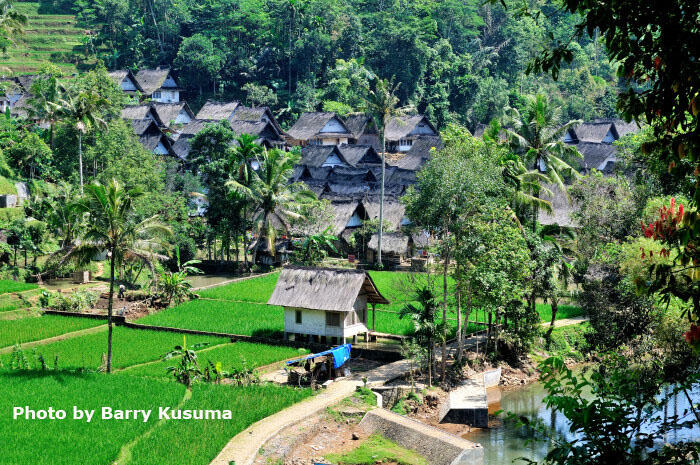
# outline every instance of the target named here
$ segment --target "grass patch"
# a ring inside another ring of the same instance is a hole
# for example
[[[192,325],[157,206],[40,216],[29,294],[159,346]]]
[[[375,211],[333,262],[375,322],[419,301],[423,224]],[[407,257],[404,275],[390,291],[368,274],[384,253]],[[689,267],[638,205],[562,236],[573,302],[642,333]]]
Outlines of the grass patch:
[[[552,355],[558,355],[564,358],[572,358],[579,361],[583,360],[585,355],[589,349],[585,336],[586,332],[590,329],[590,323],[586,322],[583,323],[556,328],[552,331],[551,338],[551,343],[548,350]]]
[[[585,315],[585,311],[580,307],[572,305],[559,305],[557,311],[556,320],[579,317]],[[551,322],[551,304],[536,304],[536,309],[542,322]]]
[[[122,445],[143,433],[155,424],[158,406],[176,406],[184,394],[184,387],[179,384],[132,377],[116,377],[103,375],[42,372],[11,372],[0,375],[3,391],[0,401],[0,429],[9,440],[0,441],[0,455],[2,463],[20,465],[72,465],[87,462],[98,465],[107,465],[115,459]],[[66,410],[67,416],[66,420],[12,420],[12,407],[26,405],[35,410],[53,408]],[[104,420],[100,419],[100,409],[104,406],[122,409],[155,409],[148,422]],[[74,405],[81,409],[98,409],[91,423],[71,419]],[[172,447],[179,450],[185,447]]]
[[[44,315],[39,317],[30,317],[11,320],[4,320],[0,321],[0,347],[5,347],[20,343],[35,341],[52,337],[67,333],[97,326],[104,324],[104,321],[82,318],[74,318],[57,315]]]
[[[308,352],[308,350],[241,342],[236,342],[215,347],[201,351],[198,355],[199,366],[203,369],[210,362],[214,363],[221,362],[225,371],[230,371],[244,367],[255,368],[297,356]],[[177,359],[172,359],[126,369],[119,373],[142,376],[172,378],[172,374],[166,373],[166,368],[177,363]]]
[[[371,436],[359,446],[348,453],[340,454],[329,454],[324,457],[331,462],[340,465],[372,465],[383,462],[394,462],[400,465],[428,465],[427,460],[415,452],[406,449],[399,446],[393,442],[377,434]]]
[[[10,280],[0,280],[0,295],[13,292],[20,292],[34,289],[38,288],[38,285],[33,283],[26,283],[18,281]]]
[[[132,329],[116,326],[114,330],[113,339],[113,367],[122,368],[136,364],[159,360],[177,345],[183,345],[183,334]],[[102,363],[102,357],[107,351],[107,331],[85,335],[36,347],[31,351],[42,355],[50,364],[58,356],[58,366],[63,369],[68,368],[80,368],[97,369]],[[224,343],[226,339],[213,337],[188,335],[186,341],[189,346],[202,342],[213,344]],[[4,364],[8,366],[11,354],[6,354],[0,358]],[[69,319],[58,315],[57,318]],[[105,323],[98,320],[98,324]],[[0,322],[2,324],[10,322]]]
[[[276,284],[279,273],[274,273],[267,275],[232,283],[227,285],[211,288],[200,292],[200,296],[204,298],[225,300],[249,302],[266,303],[271,295]]]

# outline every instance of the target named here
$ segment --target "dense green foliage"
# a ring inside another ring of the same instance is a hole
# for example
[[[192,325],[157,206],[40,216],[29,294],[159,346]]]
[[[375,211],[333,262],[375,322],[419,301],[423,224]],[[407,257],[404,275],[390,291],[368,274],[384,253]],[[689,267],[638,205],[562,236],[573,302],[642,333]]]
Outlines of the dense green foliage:
[[[568,37],[578,18],[574,15],[556,15],[557,6],[539,2],[536,8],[544,14],[536,21],[513,18],[501,5],[486,5],[476,0],[461,2],[451,0],[408,2],[309,0],[298,2],[283,0],[217,0],[205,6],[190,2],[115,3],[108,0],[77,0],[74,7],[81,25],[97,33],[92,42],[95,52],[110,68],[121,69],[172,65],[181,76],[190,101],[213,97],[268,104],[283,111],[283,119],[290,121],[302,111],[323,108],[344,111],[359,110],[368,68],[384,79],[393,77],[401,84],[398,95],[402,104],[410,103],[441,127],[451,121],[474,125],[500,115],[506,106],[519,106],[523,95],[541,90],[565,106],[565,117],[589,119],[614,115],[615,76],[616,66],[607,60],[598,37],[582,37],[573,44],[575,65],[561,71],[559,83],[547,77],[523,77],[523,72],[543,41]],[[271,91],[277,98],[267,98]]]
[[[38,287],[36,284],[31,283],[27,283],[10,280],[0,280],[0,294],[3,294],[15,292],[20,292],[35,289]]]

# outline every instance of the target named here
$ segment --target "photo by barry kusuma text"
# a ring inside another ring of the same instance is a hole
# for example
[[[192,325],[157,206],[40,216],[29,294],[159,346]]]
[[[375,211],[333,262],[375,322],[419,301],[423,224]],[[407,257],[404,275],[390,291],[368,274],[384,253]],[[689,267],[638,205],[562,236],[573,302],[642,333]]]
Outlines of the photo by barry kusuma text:
[[[83,409],[78,406],[74,406],[67,410],[50,407],[42,409],[37,409],[26,406],[13,406],[12,411],[13,420],[19,421],[24,420],[28,421],[41,420],[68,420],[83,421],[89,423],[95,420],[122,420],[147,422],[151,419],[164,420],[229,420],[234,418],[234,414],[231,410],[183,409],[175,409],[171,407],[160,407],[156,410],[148,409],[117,409],[108,406],[104,406],[98,409]]]

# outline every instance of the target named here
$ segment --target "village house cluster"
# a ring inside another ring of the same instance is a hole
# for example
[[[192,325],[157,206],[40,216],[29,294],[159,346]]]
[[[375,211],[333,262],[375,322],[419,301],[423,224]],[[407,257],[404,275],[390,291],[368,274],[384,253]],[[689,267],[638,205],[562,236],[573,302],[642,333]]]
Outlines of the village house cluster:
[[[144,147],[158,155],[171,157],[187,165],[191,139],[208,123],[226,121],[236,135],[250,134],[256,137],[256,142],[267,148],[301,148],[302,158],[295,171],[291,181],[302,182],[321,199],[326,199],[331,205],[334,218],[326,225],[345,248],[344,253],[351,257],[356,249],[348,246],[353,240],[354,233],[368,220],[379,220],[381,170],[381,142],[372,118],[364,114],[353,114],[345,117],[331,112],[309,112],[301,114],[297,121],[285,132],[268,107],[249,107],[237,101],[207,101],[196,114],[181,97],[177,78],[170,68],[158,67],[139,71],[119,70],[108,73],[114,82],[137,103],[126,106],[122,111],[121,117],[130,122],[134,132]],[[431,150],[443,147],[437,128],[423,115],[392,117],[385,130],[386,150],[384,212],[385,233],[382,239],[383,262],[389,266],[397,266],[410,257],[425,255],[429,239],[426,233],[413,230],[399,199],[410,185],[416,182],[416,174],[430,157]],[[563,141],[576,147],[583,156],[578,167],[582,173],[594,168],[607,174],[612,173],[617,162],[617,150],[614,142],[626,134],[637,130],[636,124],[616,119],[602,119],[577,125],[564,134]],[[28,96],[34,77],[30,75],[8,79],[12,83],[0,98],[0,109],[18,117],[28,117]],[[572,225],[570,214],[573,208],[565,194],[553,188],[553,213],[541,212],[540,221],[544,224]],[[362,247],[363,259],[373,262],[378,245],[377,234],[367,239]],[[275,264],[284,259],[287,246],[282,240],[278,247],[282,253],[267,253],[263,259]],[[485,125],[479,125],[473,135],[479,137],[484,133]]]

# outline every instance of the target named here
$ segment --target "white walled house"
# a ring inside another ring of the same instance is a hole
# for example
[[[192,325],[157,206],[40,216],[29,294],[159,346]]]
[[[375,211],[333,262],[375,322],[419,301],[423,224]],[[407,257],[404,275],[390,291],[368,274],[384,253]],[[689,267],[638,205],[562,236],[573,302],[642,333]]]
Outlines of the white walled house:
[[[368,304],[389,304],[388,300],[381,295],[368,273],[364,270],[302,267],[290,266],[283,269],[267,305],[284,306],[285,339],[306,340],[331,344],[343,343],[350,338],[356,339],[357,334],[368,335]]]
[[[145,97],[150,98],[153,102],[168,103],[177,103],[181,100],[179,96],[180,90],[170,69],[158,67],[155,69],[148,69],[140,70],[135,76],[136,80],[143,91]]]

